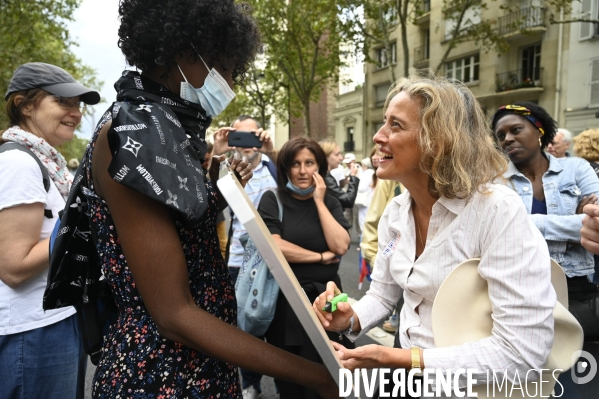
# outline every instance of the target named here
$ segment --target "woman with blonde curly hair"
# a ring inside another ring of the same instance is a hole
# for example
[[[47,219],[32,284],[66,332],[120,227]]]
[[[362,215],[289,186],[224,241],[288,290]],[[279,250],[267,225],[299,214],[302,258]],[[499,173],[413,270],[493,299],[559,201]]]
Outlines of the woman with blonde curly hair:
[[[340,332],[354,340],[388,317],[403,294],[405,303],[400,315],[398,347],[390,348],[378,345],[369,345],[350,350],[333,342],[344,367],[351,369],[375,367],[437,369],[477,369],[473,376],[479,384],[487,382],[487,370],[517,370],[520,374],[543,367],[551,348],[554,323],[552,313],[557,297],[551,285],[549,253],[542,236],[526,214],[526,210],[516,193],[504,185],[494,183],[507,169],[508,161],[488,139],[489,125],[481,107],[469,89],[461,83],[434,76],[412,76],[399,79],[387,97],[383,125],[373,138],[382,156],[377,173],[378,178],[400,181],[407,190],[388,204],[379,223],[379,250],[369,291],[357,304],[339,303],[334,314],[321,311],[328,298],[340,293],[334,283],[329,282],[326,291],[317,298],[313,307],[325,329]],[[493,335],[480,340],[446,348],[435,347],[432,328],[432,306],[441,284],[459,264],[471,258],[480,258],[478,273],[486,280],[493,311]]]
[[[599,178],[599,127],[594,129],[588,129],[573,138],[574,146],[574,150],[578,156],[588,161]]]

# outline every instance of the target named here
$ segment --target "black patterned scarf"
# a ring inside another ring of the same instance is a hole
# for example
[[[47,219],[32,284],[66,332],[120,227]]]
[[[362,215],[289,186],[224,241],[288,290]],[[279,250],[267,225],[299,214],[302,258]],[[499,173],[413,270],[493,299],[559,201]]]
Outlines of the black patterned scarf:
[[[108,131],[108,140],[113,156],[108,172],[115,181],[139,192],[183,214],[190,228],[198,225],[208,206],[204,172],[201,166],[207,150],[205,132],[211,121],[201,106],[184,100],[161,85],[142,76],[136,72],[126,70],[114,86],[117,91],[117,100],[110,111],[112,118],[111,127]]]

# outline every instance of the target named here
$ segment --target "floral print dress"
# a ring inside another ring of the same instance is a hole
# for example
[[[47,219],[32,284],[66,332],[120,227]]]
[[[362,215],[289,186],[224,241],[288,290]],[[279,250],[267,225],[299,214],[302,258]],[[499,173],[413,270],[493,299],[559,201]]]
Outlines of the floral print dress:
[[[117,232],[107,204],[96,195],[91,178],[93,149],[101,126],[99,126],[84,156],[83,169],[90,186],[85,190],[88,205],[86,213],[97,236],[96,248],[100,257],[103,275],[109,281],[118,310],[118,320],[111,327],[105,339],[101,357],[93,381],[93,397],[101,399],[126,398],[160,399],[165,398],[241,398],[237,367],[217,360],[207,355],[161,336],[141,297],[122,250]],[[234,288],[220,251],[216,230],[217,198],[211,183],[204,177],[208,200],[208,207],[199,226],[194,229],[185,228],[184,214],[173,211],[173,216],[187,263],[190,289],[196,304],[202,309],[231,324],[236,324],[236,308]]]

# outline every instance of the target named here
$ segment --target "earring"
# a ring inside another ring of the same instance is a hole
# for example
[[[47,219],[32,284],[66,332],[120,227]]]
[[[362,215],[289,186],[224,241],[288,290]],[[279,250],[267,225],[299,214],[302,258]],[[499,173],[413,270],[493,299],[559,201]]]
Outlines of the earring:
[[[540,136],[539,139],[539,146],[542,147],[542,144]]]

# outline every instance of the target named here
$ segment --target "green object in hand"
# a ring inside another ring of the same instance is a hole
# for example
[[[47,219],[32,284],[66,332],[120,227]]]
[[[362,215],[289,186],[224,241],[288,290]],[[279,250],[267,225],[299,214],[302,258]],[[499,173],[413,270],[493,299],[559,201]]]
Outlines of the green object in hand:
[[[348,300],[348,295],[345,293],[341,293],[333,298],[331,301],[327,301],[324,308],[321,310],[328,312],[333,312],[337,310],[337,304],[340,302],[347,302]]]

